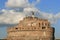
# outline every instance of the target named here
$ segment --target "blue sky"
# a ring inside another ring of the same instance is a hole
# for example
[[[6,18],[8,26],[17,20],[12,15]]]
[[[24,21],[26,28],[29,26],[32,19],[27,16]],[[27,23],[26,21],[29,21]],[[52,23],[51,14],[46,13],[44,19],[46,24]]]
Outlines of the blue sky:
[[[42,11],[55,13],[60,12],[60,7],[59,3],[60,5],[60,0],[41,0],[37,7]]]
[[[49,13],[56,14],[60,13],[60,0],[40,0],[40,1],[35,7],[41,11],[44,12]],[[56,30],[55,29],[56,33],[55,31],[56,38],[60,38],[60,30],[59,32],[60,28],[60,19],[57,20],[59,21],[55,22],[57,23],[52,26],[54,26]],[[0,38],[4,38],[6,35],[6,26],[1,26],[0,29]],[[6,9],[5,4],[5,2],[8,0],[0,0],[0,10],[5,9]],[[31,0],[30,1],[31,3]]]

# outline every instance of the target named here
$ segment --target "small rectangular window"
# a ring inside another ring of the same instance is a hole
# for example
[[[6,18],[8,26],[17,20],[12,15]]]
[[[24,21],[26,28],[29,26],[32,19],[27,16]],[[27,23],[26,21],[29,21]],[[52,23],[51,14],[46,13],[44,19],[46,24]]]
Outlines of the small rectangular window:
[[[39,26],[40,28],[40,24],[39,22]]]
[[[47,27],[42,27],[42,29],[45,29]]]

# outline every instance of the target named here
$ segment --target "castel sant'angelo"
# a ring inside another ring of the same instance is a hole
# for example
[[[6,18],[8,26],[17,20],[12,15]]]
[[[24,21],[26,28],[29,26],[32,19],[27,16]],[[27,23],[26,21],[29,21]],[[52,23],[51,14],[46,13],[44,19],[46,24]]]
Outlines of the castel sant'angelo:
[[[34,16],[34,12],[32,12],[32,16],[30,16],[23,18],[24,19],[20,21],[19,24],[13,27],[8,28],[7,31],[8,35],[7,36],[7,40],[54,40],[55,39],[54,34],[54,29],[55,28],[51,27],[50,22],[46,19],[39,18]]]

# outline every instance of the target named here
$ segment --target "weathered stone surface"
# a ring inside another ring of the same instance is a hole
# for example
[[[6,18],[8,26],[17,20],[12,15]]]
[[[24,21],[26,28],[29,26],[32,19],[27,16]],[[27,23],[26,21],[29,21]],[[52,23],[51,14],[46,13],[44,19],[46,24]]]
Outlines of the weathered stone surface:
[[[48,20],[44,19],[40,19],[36,17],[26,17],[22,20],[21,20],[17,26],[9,28],[8,28],[7,32],[8,30],[7,34],[8,32],[7,40],[54,40],[54,28],[50,26],[50,22]]]

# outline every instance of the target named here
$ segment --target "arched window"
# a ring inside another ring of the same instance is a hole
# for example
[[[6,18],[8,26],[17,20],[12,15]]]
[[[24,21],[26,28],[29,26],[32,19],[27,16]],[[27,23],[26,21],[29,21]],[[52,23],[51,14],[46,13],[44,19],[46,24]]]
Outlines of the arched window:
[[[41,24],[39,22],[39,28]]]
[[[19,28],[14,28],[17,29]]]
[[[42,22],[42,25],[44,25],[44,22]]]
[[[47,26],[47,23],[44,24]]]
[[[22,29],[24,29],[23,27]]]
[[[36,27],[33,28],[36,29]]]

